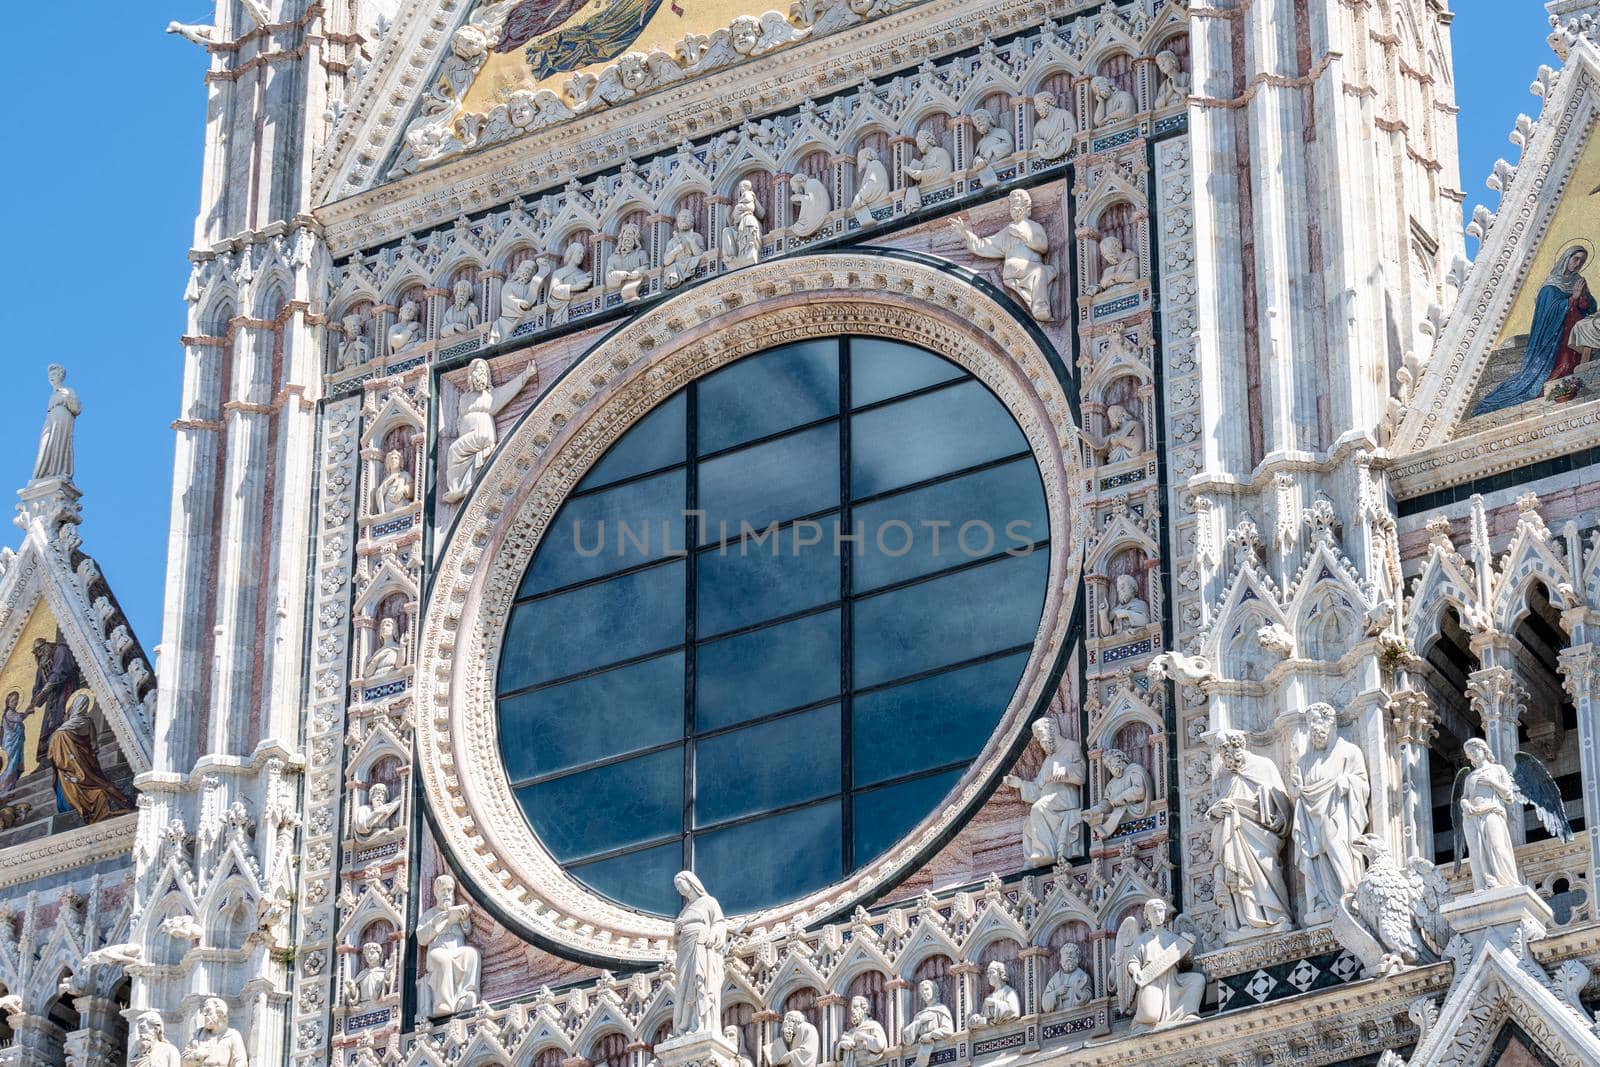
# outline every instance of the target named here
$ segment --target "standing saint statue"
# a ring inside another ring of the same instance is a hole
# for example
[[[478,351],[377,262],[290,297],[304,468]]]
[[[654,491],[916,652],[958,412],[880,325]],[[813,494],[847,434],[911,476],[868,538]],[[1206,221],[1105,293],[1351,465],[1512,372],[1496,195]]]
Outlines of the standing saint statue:
[[[144,1011],[135,1018],[135,1033],[137,1044],[134,1055],[130,1060],[130,1067],[180,1067],[180,1054],[176,1047],[166,1040],[163,1018],[158,1011]]]
[[[727,927],[721,906],[692,871],[681,871],[674,879],[674,886],[685,902],[674,923],[675,975],[673,1032],[676,1037],[697,1032],[716,1034],[721,1029],[721,995],[724,982]]]
[[[1329,917],[1345,893],[1355,888],[1363,869],[1353,843],[1368,828],[1370,781],[1364,756],[1354,744],[1337,736],[1335,709],[1325,703],[1315,703],[1304,712],[1311,742],[1292,770],[1287,792],[1294,803],[1293,837],[1306,892],[1305,922],[1312,925]]]
[[[980,237],[971,231],[964,220],[957,216],[950,223],[971,254],[984,258],[1003,260],[1002,281],[1006,288],[1017,294],[1039,322],[1051,321],[1050,287],[1057,277],[1057,268],[1043,261],[1049,250],[1049,240],[1045,228],[1031,219],[1032,199],[1025,190],[1015,190],[1008,195],[1011,223],[990,237]]]
[[[1223,888],[1224,918],[1232,930],[1282,931],[1292,926],[1292,914],[1281,859],[1291,814],[1288,798],[1277,766],[1266,758],[1247,751],[1245,734],[1234,729],[1218,733],[1221,766],[1213,782],[1213,802],[1205,814],[1215,822],[1213,852],[1216,858],[1216,884]]]
[[[1024,801],[1032,805],[1023,833],[1023,851],[1030,866],[1050,865],[1078,855],[1082,838],[1082,787],[1085,781],[1086,767],[1080,743],[1061,736],[1054,719],[1047,716],[1034,722],[1032,731],[1044,754],[1042,763],[1032,781],[1008,774],[1003,783],[1017,790]]]
[[[81,411],[81,403],[75,391],[65,385],[66,369],[58,364],[51,364],[47,373],[52,390],[41,434],[33,476],[35,480],[56,478],[70,480],[74,470],[74,452],[73,437],[75,420]]]
[[[465,498],[498,442],[495,417],[538,372],[531,359],[519,373],[497,388],[493,386],[489,364],[480,357],[469,365],[466,386],[459,399],[457,436],[448,447],[444,498],[445,503],[457,503]]]
[[[422,1013],[427,1018],[441,1018],[472,1010],[479,1004],[480,953],[466,942],[472,928],[469,906],[456,902],[454,877],[442,873],[434,881],[435,904],[418,918],[417,942],[426,949]]]
[[[249,1067],[246,1047],[239,1031],[228,1026],[229,1014],[225,1002],[219,997],[207,997],[198,1011],[196,1030],[181,1054],[181,1067]]]
[[[1457,870],[1464,852],[1471,860],[1472,885],[1475,892],[1524,884],[1517,864],[1509,819],[1511,811],[1520,812],[1522,805],[1531,806],[1546,832],[1567,842],[1573,834],[1558,787],[1543,763],[1526,752],[1515,753],[1512,769],[1497,761],[1485,739],[1473,737],[1464,742],[1463,750],[1471,766],[1460,770],[1454,783],[1452,811],[1455,823]]]

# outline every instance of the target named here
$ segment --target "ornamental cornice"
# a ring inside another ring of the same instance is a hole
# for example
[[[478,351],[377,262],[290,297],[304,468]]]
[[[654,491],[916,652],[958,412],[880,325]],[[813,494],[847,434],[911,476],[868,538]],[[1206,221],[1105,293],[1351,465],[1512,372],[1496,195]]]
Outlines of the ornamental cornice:
[[[825,255],[762,264],[709,281],[637,318],[597,344],[535,404],[506,438],[459,515],[441,556],[420,634],[416,691],[418,763],[434,824],[452,864],[502,922],[522,934],[591,958],[637,965],[664,955],[671,922],[605,901],[565,873],[531,831],[503,773],[462,774],[460,769],[500,767],[493,679],[509,608],[528,562],[567,493],[628,428],[685,384],[742,356],[793,340],[851,334],[896,338],[938,352],[970,371],[1005,404],[1022,429],[1043,475],[1054,550],[1040,631],[1022,679],[989,743],[943,804],[878,861],[828,888],[781,907],[734,919],[745,930],[814,921],[890,886],[953,831],[968,808],[981,798],[1047,692],[1053,667],[1067,643],[1079,574],[1083,531],[1073,520],[1073,495],[1079,483],[1071,406],[1038,334],[977,285],[956,273],[900,256]]]
[[[1440,443],[1414,454],[1394,459],[1391,469],[1392,483],[1397,499],[1403,500],[1573,453],[1600,443],[1600,400],[1593,400]]]
[[[47,879],[62,873],[120,858],[131,868],[133,848],[138,816],[134,811],[102,821],[50,836],[17,844],[0,851],[0,889]]]

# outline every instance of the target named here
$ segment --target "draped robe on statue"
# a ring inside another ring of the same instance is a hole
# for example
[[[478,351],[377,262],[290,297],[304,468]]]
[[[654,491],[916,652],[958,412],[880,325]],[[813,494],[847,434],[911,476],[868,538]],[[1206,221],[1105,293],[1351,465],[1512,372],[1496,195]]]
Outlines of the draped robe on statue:
[[[675,922],[675,933],[677,982],[674,1009],[674,1033],[680,1035],[698,1031],[713,1034],[721,1032],[719,1004],[725,972],[726,928],[721,907],[694,875],[686,873],[682,877],[688,879],[696,895],[685,903]]]
[[[1569,375],[1578,365],[1582,355],[1570,344],[1574,328],[1597,310],[1596,300],[1589,292],[1581,269],[1588,256],[1581,248],[1566,253],[1540,289],[1520,370],[1478,401],[1472,412],[1473,416],[1491,413],[1540,398],[1547,382]]]
[[[1306,884],[1308,911],[1314,913],[1335,907],[1342,894],[1355,886],[1362,870],[1351,843],[1367,828],[1370,782],[1362,753],[1354,744],[1335,735],[1326,749],[1310,748],[1301,756],[1298,767],[1303,787],[1296,802],[1293,834]]]
[[[1237,771],[1224,765],[1218,773],[1213,810],[1225,801],[1231,810],[1219,811],[1213,837],[1219,882],[1225,887],[1240,928],[1263,929],[1287,923],[1292,917],[1280,859],[1290,811],[1280,772],[1269,759],[1248,753]]]
[[[1126,959],[1128,976],[1119,982],[1120,1008],[1133,1017],[1133,1032],[1153,1029],[1193,1018],[1198,1011],[1206,980],[1203,974],[1182,972],[1179,966],[1194,946],[1188,939],[1170,929],[1160,927],[1142,932]]]

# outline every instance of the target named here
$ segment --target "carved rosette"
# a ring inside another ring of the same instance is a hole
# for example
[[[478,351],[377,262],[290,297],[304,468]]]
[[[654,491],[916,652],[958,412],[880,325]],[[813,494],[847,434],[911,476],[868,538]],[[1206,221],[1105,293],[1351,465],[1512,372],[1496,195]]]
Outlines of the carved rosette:
[[[688,382],[748,354],[791,341],[848,334],[886,337],[923,346],[963,366],[995,393],[1021,426],[1044,476],[1052,536],[1051,572],[1039,638],[1000,726],[948,800],[877,862],[827,889],[743,920],[766,925],[833,912],[894,881],[949,831],[963,810],[980,798],[1046,693],[1052,668],[1066,647],[1078,578],[1082,530],[1072,521],[1077,472],[1071,407],[1051,363],[1031,332],[996,302],[960,277],[896,256],[830,255],[763,264],[711,282],[638,318],[596,346],[544,396],[512,432],[464,506],[449,544],[444,547],[420,636],[416,695],[419,767],[425,792],[457,868],[512,927],[589,955],[632,963],[659,959],[671,931],[668,921],[602,900],[564,872],[532,833],[503,774],[461,774],[458,768],[499,766],[493,679],[507,616],[525,568],[567,492],[628,428]]]

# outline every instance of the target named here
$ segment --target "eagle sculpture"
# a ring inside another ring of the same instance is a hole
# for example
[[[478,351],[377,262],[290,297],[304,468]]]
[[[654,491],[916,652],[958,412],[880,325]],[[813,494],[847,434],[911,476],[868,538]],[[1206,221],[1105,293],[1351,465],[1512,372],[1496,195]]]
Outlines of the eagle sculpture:
[[[1360,959],[1369,976],[1387,976],[1405,968],[1438,961],[1452,931],[1440,915],[1440,907],[1451,898],[1443,877],[1431,862],[1416,857],[1403,867],[1397,863],[1381,838],[1368,833],[1353,841],[1354,850],[1368,859],[1368,867],[1354,889],[1344,894],[1332,918],[1333,931],[1340,942]]]

